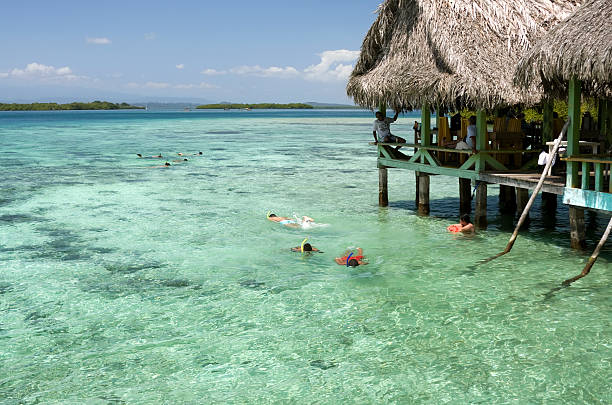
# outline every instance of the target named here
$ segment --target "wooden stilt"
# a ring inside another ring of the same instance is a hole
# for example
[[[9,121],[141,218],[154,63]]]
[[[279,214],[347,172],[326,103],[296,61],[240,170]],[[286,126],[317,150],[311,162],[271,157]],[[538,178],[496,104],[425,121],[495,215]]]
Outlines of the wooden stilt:
[[[500,185],[499,200],[499,211],[503,214],[510,214],[514,215],[516,211],[517,207],[516,200],[516,194],[513,186]]]
[[[465,214],[471,214],[471,180],[464,178],[459,178],[459,184],[460,206],[460,215]]]
[[[584,212],[583,208],[570,205],[569,207],[570,225],[570,236],[571,238],[570,245],[572,249],[580,250],[584,250],[586,248],[585,231]]]
[[[430,209],[429,200],[430,178],[429,174],[420,173],[419,176],[419,183],[418,181],[419,192],[418,213],[422,215],[429,215]]]
[[[415,170],[415,206],[418,210],[419,202],[419,172],[416,172]]]
[[[477,228],[482,229],[486,229],[487,225],[487,184],[481,183],[478,188],[476,192],[475,216],[474,220],[474,224]]]
[[[384,207],[388,206],[388,198],[387,177],[387,168],[379,168],[379,206]]]
[[[516,187],[517,207],[517,211],[522,214],[529,201],[529,194],[528,189]],[[530,221],[529,214],[529,212],[527,212],[527,216],[524,223],[525,225],[529,225]]]
[[[542,201],[541,202],[541,206],[543,213],[548,213],[556,211],[557,207],[557,194],[543,192],[541,196]]]

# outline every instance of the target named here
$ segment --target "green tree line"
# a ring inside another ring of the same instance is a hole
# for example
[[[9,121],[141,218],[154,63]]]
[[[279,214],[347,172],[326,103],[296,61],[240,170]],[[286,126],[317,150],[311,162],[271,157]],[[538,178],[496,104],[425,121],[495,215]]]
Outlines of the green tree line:
[[[202,105],[195,107],[198,109],[248,109],[246,108],[255,109],[311,109],[315,108],[311,105],[302,103],[291,103],[287,104],[269,103],[259,103],[257,104],[208,104]]]
[[[105,101],[99,101],[97,100],[89,103],[75,102],[66,104],[50,103],[41,103],[21,104],[13,103],[9,104],[5,103],[0,103],[0,111],[38,111],[61,110],[109,110],[132,109],[144,109],[144,107],[135,106],[125,103],[113,103]]]

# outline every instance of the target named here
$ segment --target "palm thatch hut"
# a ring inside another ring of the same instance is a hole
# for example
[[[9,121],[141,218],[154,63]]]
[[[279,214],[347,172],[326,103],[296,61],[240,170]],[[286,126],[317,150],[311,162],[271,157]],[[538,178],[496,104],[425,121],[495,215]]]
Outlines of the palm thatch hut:
[[[379,6],[378,17],[364,39],[360,56],[347,85],[347,94],[362,106],[373,108],[383,103],[405,109],[426,103],[452,109],[466,106],[472,108],[493,108],[501,105],[528,104],[539,101],[540,95],[534,82],[527,91],[514,85],[513,80],[516,65],[526,50],[552,27],[566,17],[580,4],[582,0],[516,0],[509,2],[502,0],[387,0]]]
[[[519,63],[515,78],[515,83],[527,88],[541,81],[547,93],[566,96],[568,83],[573,76],[582,83],[582,91],[592,96],[612,99],[612,2],[608,0],[588,0],[563,22],[554,27],[533,46],[524,56]]]

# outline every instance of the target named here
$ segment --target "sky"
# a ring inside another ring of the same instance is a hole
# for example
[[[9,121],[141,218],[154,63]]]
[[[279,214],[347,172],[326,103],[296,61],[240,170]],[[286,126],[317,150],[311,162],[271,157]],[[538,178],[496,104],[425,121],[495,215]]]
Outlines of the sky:
[[[110,0],[99,2],[63,0],[57,2],[32,0],[25,2],[3,2],[0,14],[0,102],[66,101],[103,99],[111,101],[164,101],[296,102],[311,101],[335,103],[350,103],[345,91],[346,81],[358,56],[363,38],[376,17],[377,0],[230,1],[191,0],[171,1]]]

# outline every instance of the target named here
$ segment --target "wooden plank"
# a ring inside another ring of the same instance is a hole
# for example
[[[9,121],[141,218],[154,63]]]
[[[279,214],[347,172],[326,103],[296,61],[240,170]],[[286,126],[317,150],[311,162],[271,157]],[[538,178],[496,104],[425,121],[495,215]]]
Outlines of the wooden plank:
[[[611,164],[612,162],[612,158],[608,159],[601,159],[595,156],[592,156],[588,157],[585,155],[581,155],[579,156],[565,157],[561,158],[561,160],[571,162],[587,162],[592,163]],[[611,155],[606,155],[609,156]]]
[[[512,175],[507,175],[484,173],[480,173],[477,179],[491,183],[515,187],[519,187],[529,189],[535,189],[538,179],[536,178],[522,178],[512,177]],[[564,191],[564,186],[562,178],[556,185],[549,178],[543,185],[542,190],[545,192],[559,195],[563,195]]]
[[[584,190],[576,188],[565,188],[563,196],[563,203],[575,206],[612,212],[612,193],[599,192],[590,190]]]
[[[383,146],[394,146],[392,147],[400,146],[408,148],[423,149],[427,150],[447,152],[465,154],[470,154],[474,153],[471,150],[459,149],[440,147],[432,145],[428,146],[423,146],[419,144],[399,143],[390,143],[368,142],[369,145],[376,146],[380,145]],[[538,150],[524,150],[512,149],[510,150],[488,150],[480,151],[480,153],[492,155],[497,154],[538,154],[542,152]]]
[[[478,175],[475,171],[469,170],[463,170],[455,168],[448,168],[441,166],[433,166],[428,164],[414,163],[407,161],[402,161],[390,159],[379,158],[378,161],[381,165],[388,167],[405,169],[422,172],[429,174],[440,175],[445,175],[453,177],[460,177],[472,179],[478,179]]]

